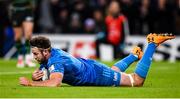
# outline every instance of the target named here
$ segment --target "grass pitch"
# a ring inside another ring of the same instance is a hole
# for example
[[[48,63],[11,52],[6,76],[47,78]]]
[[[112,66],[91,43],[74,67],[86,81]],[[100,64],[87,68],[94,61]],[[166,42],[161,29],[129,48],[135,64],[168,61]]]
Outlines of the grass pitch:
[[[36,68],[21,68],[23,69],[16,68],[16,61],[14,60],[6,61],[0,60],[0,98],[4,98],[8,97],[9,98],[43,98],[43,97],[50,98],[120,98],[124,97],[133,98],[140,98],[138,97],[144,98],[148,97],[149,98],[159,97],[160,98],[173,98],[180,97],[180,61],[175,63],[161,62],[153,62],[150,69],[149,73],[143,87],[132,87],[134,88],[128,87],[94,87],[96,86],[90,87],[83,86],[81,87],[71,86],[64,84],[60,87],[53,88],[45,87],[26,87],[19,85],[19,77],[24,76],[30,78],[32,71]],[[136,64],[135,62],[128,70],[127,72],[133,72]],[[116,62],[104,62],[107,64],[111,66],[112,64]]]

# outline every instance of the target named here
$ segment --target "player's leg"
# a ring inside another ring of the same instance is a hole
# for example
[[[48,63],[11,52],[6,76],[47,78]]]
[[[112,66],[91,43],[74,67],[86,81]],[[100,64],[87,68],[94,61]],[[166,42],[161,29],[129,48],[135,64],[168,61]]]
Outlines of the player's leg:
[[[24,52],[23,47],[24,47],[22,42],[22,38],[21,38],[23,34],[22,21],[22,15],[21,11],[19,11],[16,9],[12,9],[11,11],[10,9],[10,14],[9,14],[11,18],[12,25],[14,33],[14,38],[15,44],[16,50],[17,48],[18,56],[17,67],[21,67],[20,68],[24,67]]]
[[[23,33],[22,28],[23,27],[18,26],[14,26],[13,28],[14,32],[14,36],[15,44],[18,54],[18,58],[17,67],[21,67],[20,68],[24,67],[24,61],[23,58],[24,60],[23,51],[23,45],[21,39],[21,38],[23,34],[22,31]]]
[[[142,86],[145,80],[151,64],[152,60],[153,53],[154,53],[157,46],[167,40],[175,38],[176,37],[171,35],[165,34],[161,35],[157,34],[149,34],[147,37],[148,43],[149,43],[145,52],[142,58],[138,63],[134,73],[130,74],[121,73],[121,78],[120,85],[123,86]]]
[[[30,46],[29,41],[31,38],[33,30],[34,23],[33,22],[33,17],[31,13],[33,13],[29,10],[27,10],[26,14],[28,12],[31,14],[27,14],[26,18],[25,16],[25,21],[23,23],[23,27],[25,38],[25,46],[26,50],[25,61],[26,65],[30,67],[34,67],[36,64],[32,62],[32,57],[30,53]]]
[[[32,62],[32,58],[30,52],[30,48],[29,41],[32,35],[33,29],[33,22],[28,21],[24,21],[26,22],[23,22],[23,27],[25,35],[25,44],[26,52],[25,59],[26,65],[30,67],[34,67],[35,65],[36,64]]]
[[[120,84],[123,86],[138,86],[142,85],[144,81],[150,66],[152,60],[152,56],[155,51],[156,47],[156,44],[154,43],[149,43],[147,48],[141,60],[139,61],[135,70],[135,73],[131,74],[129,74],[121,73],[121,80]]]
[[[132,54],[130,54],[126,57],[116,63],[112,66],[112,69],[118,72],[124,72],[129,66],[130,65],[134,62],[139,59],[141,59],[141,58],[143,54],[143,53],[140,47],[134,47],[131,53]]]
[[[25,41],[26,53],[30,53],[30,46],[29,41],[31,38],[33,30],[33,22],[32,22],[27,21],[23,22],[24,36],[25,34]]]

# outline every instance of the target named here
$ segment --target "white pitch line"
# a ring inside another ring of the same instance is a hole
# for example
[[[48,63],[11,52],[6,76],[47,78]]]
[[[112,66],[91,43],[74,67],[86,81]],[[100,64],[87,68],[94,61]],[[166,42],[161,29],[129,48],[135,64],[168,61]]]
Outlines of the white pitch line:
[[[0,75],[8,75],[21,74],[29,74],[33,72],[30,71],[25,71],[21,72],[0,72]]]

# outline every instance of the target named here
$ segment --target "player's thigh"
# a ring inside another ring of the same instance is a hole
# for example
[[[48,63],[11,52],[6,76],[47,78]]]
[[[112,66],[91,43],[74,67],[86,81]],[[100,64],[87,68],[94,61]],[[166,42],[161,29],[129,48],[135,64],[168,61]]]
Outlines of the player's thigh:
[[[33,22],[29,21],[24,21],[23,23],[23,27],[25,38],[29,39],[31,37],[33,30],[33,26],[34,26]]]
[[[20,11],[15,10],[17,9],[12,9],[9,15],[10,15],[10,18],[12,25],[14,33],[14,37],[15,41],[20,40],[23,33],[22,22],[23,17],[23,13]]]
[[[25,12],[23,18],[24,16],[23,22],[23,26],[25,37],[26,39],[30,39],[31,36],[33,31],[34,21],[33,23],[34,19],[33,13],[32,9],[28,9],[24,11],[27,11]]]
[[[14,33],[14,40],[16,41],[20,40],[23,34],[23,32],[22,27],[13,27]]]

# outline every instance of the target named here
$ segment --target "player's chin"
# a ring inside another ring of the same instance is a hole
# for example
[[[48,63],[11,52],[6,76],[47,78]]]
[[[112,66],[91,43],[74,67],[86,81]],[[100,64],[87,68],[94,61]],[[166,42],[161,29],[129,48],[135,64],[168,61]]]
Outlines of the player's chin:
[[[42,60],[38,59],[40,60],[36,59],[36,61],[40,64],[41,64],[45,62],[46,61]]]
[[[41,61],[36,61],[40,64],[44,62]]]
[[[40,65],[42,62],[43,61],[37,60],[36,60]]]

